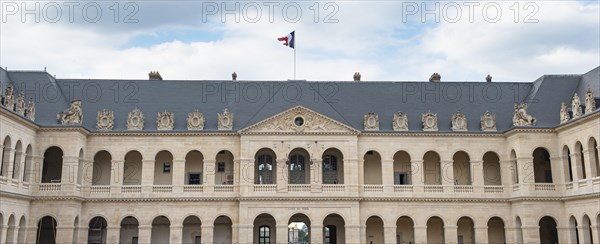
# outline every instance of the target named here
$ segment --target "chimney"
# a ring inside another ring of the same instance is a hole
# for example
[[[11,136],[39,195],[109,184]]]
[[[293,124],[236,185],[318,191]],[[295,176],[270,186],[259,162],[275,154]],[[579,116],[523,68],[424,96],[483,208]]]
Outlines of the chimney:
[[[492,82],[492,76],[490,76],[489,73],[485,79],[486,79],[486,82]]]
[[[353,77],[354,81],[361,81],[361,74],[359,72],[355,72]]]
[[[232,80],[234,80],[234,82],[237,78],[237,74],[238,73],[234,72],[232,74]]]
[[[149,80],[163,80],[163,79],[159,73],[158,71],[152,71],[147,75],[149,76]]]
[[[433,73],[429,79],[430,82],[440,82],[441,80],[441,75],[437,73]]]

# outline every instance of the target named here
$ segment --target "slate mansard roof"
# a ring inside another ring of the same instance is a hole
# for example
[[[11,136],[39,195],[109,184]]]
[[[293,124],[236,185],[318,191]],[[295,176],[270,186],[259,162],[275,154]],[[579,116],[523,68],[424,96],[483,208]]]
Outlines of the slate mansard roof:
[[[172,80],[115,80],[93,79],[56,79],[44,71],[8,71],[0,68],[0,78],[3,94],[7,84],[12,83],[16,94],[24,90],[27,100],[33,96],[36,102],[36,124],[43,127],[61,126],[57,120],[56,114],[68,108],[72,99],[81,99],[84,114],[82,126],[91,131],[96,131],[96,118],[98,110],[105,109],[114,111],[114,131],[126,131],[127,116],[134,108],[139,108],[145,116],[144,131],[151,132],[156,131],[156,117],[158,112],[169,111],[175,114],[174,133],[187,131],[187,115],[197,108],[205,117],[205,132],[217,131],[217,114],[227,108],[234,116],[233,132],[247,127],[296,106],[302,106],[341,122],[360,131],[364,131],[363,121],[365,113],[374,112],[379,116],[380,132],[392,132],[392,121],[395,112],[401,111],[407,114],[410,132],[422,132],[421,116],[428,112],[437,113],[439,132],[451,132],[451,116],[459,110],[468,118],[468,132],[480,132],[480,118],[487,110],[496,116],[498,133],[511,129],[514,104],[524,102],[528,104],[528,113],[537,119],[536,128],[551,128],[559,125],[560,102],[566,102],[569,106],[574,93],[578,93],[583,103],[588,86],[592,89],[597,101],[600,94],[600,66],[582,75],[545,75],[532,82],[386,82],[366,81],[362,82],[288,81]]]

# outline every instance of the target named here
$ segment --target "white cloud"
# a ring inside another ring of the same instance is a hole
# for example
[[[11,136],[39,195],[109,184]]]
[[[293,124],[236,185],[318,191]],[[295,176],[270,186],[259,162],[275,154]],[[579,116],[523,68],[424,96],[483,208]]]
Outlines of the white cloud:
[[[60,78],[126,78],[145,79],[149,70],[159,70],[166,79],[229,79],[231,72],[236,71],[240,80],[283,80],[292,78],[293,50],[282,46],[275,39],[295,29],[298,34],[298,78],[313,80],[351,80],[353,72],[360,71],[364,80],[426,80],[432,72],[440,72],[444,80],[482,80],[487,73],[491,73],[497,81],[530,81],[544,74],[561,73],[582,73],[600,65],[599,4],[586,4],[579,2],[536,2],[540,8],[535,17],[540,20],[537,24],[514,23],[507,6],[503,5],[504,15],[498,23],[487,23],[479,16],[474,23],[407,23],[402,23],[400,3],[391,2],[339,2],[338,24],[314,23],[308,8],[301,22],[288,24],[284,21],[252,23],[198,23],[201,14],[188,10],[176,19],[154,24],[142,23],[137,31],[110,31],[110,25],[60,24],[41,23],[33,24],[6,23],[1,25],[0,48],[0,65],[13,69],[41,69],[46,67]],[[222,31],[223,38],[215,41],[185,43],[180,41],[171,41],[148,47],[121,48],[133,37],[140,34],[150,34],[174,26],[185,28],[202,28]],[[319,19],[324,18],[322,11]]]

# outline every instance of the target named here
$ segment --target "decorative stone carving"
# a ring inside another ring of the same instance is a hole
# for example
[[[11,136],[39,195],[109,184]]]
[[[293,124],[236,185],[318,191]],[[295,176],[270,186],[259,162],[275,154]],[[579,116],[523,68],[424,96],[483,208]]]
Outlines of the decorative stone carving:
[[[223,112],[224,113],[218,113],[218,130],[232,130],[233,128],[233,114],[229,112],[227,108],[225,108]]]
[[[165,110],[164,112],[158,112],[157,117],[157,122],[156,120],[157,126],[157,130],[173,130],[174,126],[174,114]]]
[[[441,80],[441,75],[437,73],[434,73],[430,76],[429,81],[432,82],[440,82]]]
[[[372,112],[370,112],[364,115],[364,130],[369,131],[374,131],[379,130],[379,120],[378,115]]]
[[[82,122],[83,116],[83,112],[81,106],[81,101],[79,100],[72,100],[71,103],[70,107],[66,110],[57,114],[57,118],[61,124],[65,125],[70,124],[81,124]]]
[[[394,113],[393,125],[393,129],[396,131],[407,131],[408,129],[408,119],[406,114],[402,112],[398,112]]]
[[[567,106],[565,102],[563,102],[561,103],[560,116],[560,122],[561,124],[566,122],[570,119],[570,115],[568,111]]]
[[[232,74],[232,80],[237,80],[237,74],[238,73],[234,72]]]
[[[4,102],[3,104],[5,107],[6,108],[12,111],[13,111],[14,107],[14,101],[13,88],[11,84],[9,84],[6,89],[4,98]]]
[[[465,115],[462,112],[458,111],[452,117],[452,127],[451,127],[453,131],[467,131],[467,119]]]
[[[492,82],[492,76],[489,74],[488,74],[485,79],[486,79],[486,82]]]
[[[580,98],[576,92],[573,97],[571,106],[572,108],[572,112],[573,118],[576,118],[581,116],[582,115],[582,111],[580,102]]]
[[[536,119],[527,113],[527,109],[528,107],[526,103],[521,103],[523,104],[515,104],[514,109],[515,109],[513,117],[513,126],[524,126],[535,125],[536,123]]]
[[[15,109],[16,113],[21,114],[19,115],[24,115],[25,111],[25,101],[24,94],[22,91],[17,98],[16,104],[15,105]]]
[[[127,124],[127,129],[130,130],[143,130],[144,126],[144,117],[142,112],[137,108],[133,109],[128,115]]]
[[[323,115],[301,106],[297,106],[290,109],[250,126],[241,130],[242,133],[357,133],[358,131],[351,127]],[[298,123],[301,117],[302,123]]]
[[[35,107],[35,103],[32,98],[31,97],[26,107],[25,117],[29,118],[31,121],[35,121],[35,114],[36,110]]]
[[[482,117],[481,115],[481,121],[480,119],[481,126],[481,130],[484,131],[497,131],[496,124],[496,119],[495,115],[493,115],[488,111],[486,111]]]
[[[359,72],[355,72],[353,76],[353,80],[356,81],[361,81],[361,74]]]
[[[429,112],[426,114],[422,114],[422,118],[423,130],[426,131],[436,131],[438,130],[437,121],[437,113],[433,113]]]
[[[99,130],[112,130],[114,126],[114,114],[113,112],[106,109],[104,109],[97,112],[97,119],[96,128]]]
[[[189,113],[188,112],[187,125],[188,130],[203,130],[205,121],[203,114],[198,111],[199,110],[195,110]]]
[[[592,91],[591,88],[588,87],[586,94],[585,101],[585,113],[589,113],[595,110],[596,108],[596,104],[594,96]]]

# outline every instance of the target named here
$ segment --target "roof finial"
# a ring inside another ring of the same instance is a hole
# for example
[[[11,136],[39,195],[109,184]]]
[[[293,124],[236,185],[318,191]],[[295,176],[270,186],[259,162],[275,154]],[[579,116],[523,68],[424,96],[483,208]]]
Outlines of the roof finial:
[[[232,80],[236,80],[237,78],[237,74],[238,73],[234,72],[232,74]]]
[[[486,82],[492,82],[492,76],[489,75],[491,74],[488,74],[485,79],[486,79]]]
[[[361,81],[361,74],[359,72],[355,72],[353,77],[354,81]]]
[[[147,75],[149,76],[149,80],[163,80],[163,79],[159,73],[158,71],[152,71]]]
[[[437,73],[434,73],[430,76],[429,81],[432,82],[440,82],[441,80],[441,75]]]

